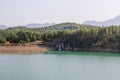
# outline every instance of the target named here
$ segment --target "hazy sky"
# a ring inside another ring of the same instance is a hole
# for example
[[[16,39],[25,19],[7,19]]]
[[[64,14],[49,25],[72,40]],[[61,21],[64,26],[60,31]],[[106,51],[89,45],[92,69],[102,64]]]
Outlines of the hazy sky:
[[[22,25],[30,23],[47,23],[45,22],[53,23],[70,22],[82,23],[83,21],[88,20],[92,20],[103,21],[107,19],[112,18],[118,15],[120,15],[120,0],[0,0],[0,24],[11,25]]]

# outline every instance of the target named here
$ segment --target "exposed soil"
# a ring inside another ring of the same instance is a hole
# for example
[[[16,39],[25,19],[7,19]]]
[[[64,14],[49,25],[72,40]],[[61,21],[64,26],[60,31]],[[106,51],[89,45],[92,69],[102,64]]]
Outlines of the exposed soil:
[[[52,49],[50,49],[50,48],[46,46],[40,45],[40,41],[35,41],[37,42],[33,42],[25,45],[20,44],[14,45],[4,46],[0,46],[0,53],[2,54],[6,53],[11,54],[18,54],[19,53],[24,54],[28,53],[29,54],[41,52],[45,52]]]

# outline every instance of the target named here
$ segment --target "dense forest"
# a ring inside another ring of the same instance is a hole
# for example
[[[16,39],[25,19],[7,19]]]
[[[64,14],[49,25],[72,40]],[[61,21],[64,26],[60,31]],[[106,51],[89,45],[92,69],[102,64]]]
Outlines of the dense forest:
[[[77,47],[78,48],[95,48],[112,49],[120,49],[120,26],[114,26],[104,27],[106,26],[100,27],[98,26],[82,25],[74,23],[63,23],[61,24],[57,24],[52,26],[39,28],[28,28],[24,26],[17,27],[13,27],[5,30],[0,30],[0,43],[6,45],[14,43],[27,43],[32,42],[38,40],[40,40],[44,42],[44,43],[49,42],[56,45],[57,44],[61,42],[63,43],[65,47],[71,47],[73,49]]]

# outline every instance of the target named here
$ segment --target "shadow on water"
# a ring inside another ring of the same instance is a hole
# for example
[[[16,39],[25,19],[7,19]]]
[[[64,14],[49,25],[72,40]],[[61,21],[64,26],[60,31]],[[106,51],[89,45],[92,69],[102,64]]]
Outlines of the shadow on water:
[[[120,53],[116,53],[104,52],[94,52],[80,51],[47,51],[49,52],[45,52],[45,54],[49,54],[60,55],[75,55],[88,56],[102,56],[100,57],[105,56],[111,57],[109,56],[114,57],[120,57]]]

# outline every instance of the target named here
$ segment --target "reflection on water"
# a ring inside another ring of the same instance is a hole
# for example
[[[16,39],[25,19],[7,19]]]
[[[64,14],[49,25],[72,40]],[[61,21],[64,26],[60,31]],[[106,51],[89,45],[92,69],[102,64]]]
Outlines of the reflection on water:
[[[62,51],[58,52],[56,51],[52,51],[45,54],[41,54],[25,55],[7,55],[9,54],[4,55],[0,55],[0,80],[120,80],[119,73],[120,75],[120,55],[118,54],[114,55],[110,54],[108,55],[104,53],[82,52],[70,52]]]

